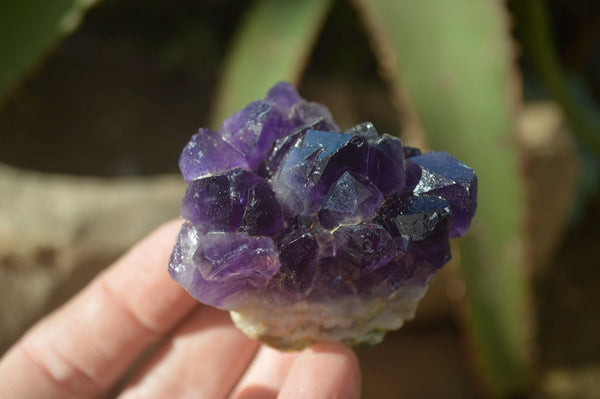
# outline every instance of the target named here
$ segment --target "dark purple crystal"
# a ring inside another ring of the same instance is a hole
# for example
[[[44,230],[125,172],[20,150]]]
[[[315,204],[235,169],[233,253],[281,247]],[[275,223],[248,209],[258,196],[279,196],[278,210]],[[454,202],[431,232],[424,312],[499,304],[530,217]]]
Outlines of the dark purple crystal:
[[[413,190],[415,194],[436,195],[445,199],[450,203],[454,214],[454,220],[451,226],[450,233],[450,238],[463,236],[467,232],[476,209],[477,193],[477,178],[473,170],[447,153],[441,152],[432,152],[412,157],[410,161],[420,167],[421,172],[417,183]]]
[[[369,149],[368,168],[368,176],[383,194],[387,195],[394,193],[399,194],[404,191],[406,183],[406,175],[404,165],[404,154],[401,141],[397,138],[385,134],[376,140]]]
[[[383,196],[375,186],[366,178],[358,176],[358,178],[346,170],[342,175],[335,183],[330,186],[318,213],[320,224],[327,229],[333,229],[343,223],[357,223],[363,220],[367,220],[371,219],[383,201]]]
[[[248,198],[250,188],[258,184],[268,185],[262,178],[250,172],[240,169],[234,169],[225,173],[195,180],[189,184],[182,203],[181,213],[182,217],[191,222],[203,233],[214,231],[220,231],[231,232],[236,231],[240,228],[245,210],[247,208]],[[274,206],[273,213],[278,210]]]
[[[220,129],[220,133],[225,141],[238,151],[244,155],[249,165],[250,169],[255,169],[263,162],[265,157],[275,140],[285,135],[290,129],[291,123],[274,103],[262,100],[258,100],[253,102],[224,121]]]
[[[257,236],[275,236],[283,229],[284,225],[281,208],[275,197],[275,195],[270,186],[266,181],[260,181],[251,186],[248,191],[248,200],[244,212],[242,220],[241,231],[247,231],[250,235]]]
[[[360,136],[345,133],[309,130],[289,150],[273,180],[273,187],[278,199],[289,215],[310,215],[318,212],[331,186],[346,172],[353,172],[358,175],[367,175],[368,145],[365,139]]]
[[[287,116],[294,105],[307,102],[299,94],[294,87],[285,82],[278,82],[268,91],[265,97],[265,101],[275,104],[279,108],[284,111]]]
[[[314,237],[309,231],[303,230],[295,230],[279,240],[279,251],[280,267],[279,271],[270,282],[269,289],[281,300],[287,299],[291,301],[296,301],[306,297],[312,286],[315,276],[319,245]]]
[[[303,138],[308,130],[333,131],[337,128],[322,118],[320,118],[308,123],[302,125],[288,135],[275,141],[267,160],[267,166],[270,172],[273,174],[277,171],[281,162],[291,148],[299,139]]]
[[[187,144],[180,159],[180,168],[189,185],[182,203],[182,217],[186,219],[173,252],[169,266],[170,274],[201,302],[233,311],[246,309],[250,306],[298,309],[313,306],[326,317],[330,303],[339,302],[338,315],[358,313],[357,307],[372,300],[384,300],[399,308],[418,299],[437,270],[450,259],[449,238],[465,234],[475,213],[477,190],[477,178],[474,171],[445,152],[421,153],[419,149],[403,146],[399,139],[386,134],[380,135],[372,123],[367,122],[341,132],[325,106],[305,101],[290,84],[280,82],[269,91],[264,99],[253,102],[227,119],[218,132],[202,128]],[[328,321],[318,327],[307,321],[307,329],[328,330]],[[366,319],[378,319],[365,304]],[[301,310],[301,317],[313,317]],[[273,333],[280,338],[285,333]]]
[[[226,171],[238,167],[248,170],[248,164],[244,156],[223,140],[220,134],[209,129],[202,128],[193,136],[185,147],[180,157],[179,164],[183,177],[188,184],[197,179]]]

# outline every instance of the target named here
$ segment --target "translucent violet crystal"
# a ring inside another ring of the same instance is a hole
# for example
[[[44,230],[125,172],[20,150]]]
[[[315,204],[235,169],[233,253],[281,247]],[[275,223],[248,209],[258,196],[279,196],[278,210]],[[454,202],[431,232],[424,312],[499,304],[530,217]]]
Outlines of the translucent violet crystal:
[[[225,120],[219,132],[201,128],[184,148],[179,164],[188,187],[183,200],[181,214],[185,220],[169,262],[169,274],[200,302],[230,311],[235,324],[248,335],[280,349],[298,349],[319,341],[336,341],[351,345],[374,344],[382,340],[386,331],[399,328],[404,321],[413,317],[418,303],[436,273],[451,257],[449,238],[465,235],[475,212],[477,196],[477,178],[473,170],[445,152],[422,153],[418,149],[404,146],[398,138],[385,134],[379,135],[373,124],[367,121],[342,133],[324,105],[305,101],[291,85],[281,82],[270,89],[264,100],[255,101]]]

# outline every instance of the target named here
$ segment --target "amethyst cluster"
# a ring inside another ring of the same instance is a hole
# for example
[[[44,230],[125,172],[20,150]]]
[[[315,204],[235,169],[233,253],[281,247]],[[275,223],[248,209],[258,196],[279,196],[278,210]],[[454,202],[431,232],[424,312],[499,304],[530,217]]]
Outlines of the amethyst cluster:
[[[372,123],[365,122],[342,133],[325,106],[304,100],[291,85],[281,82],[270,89],[264,100],[254,101],[227,119],[218,131],[201,129],[184,148],[179,164],[188,186],[180,212],[185,220],[169,263],[170,275],[200,302],[230,311],[237,326],[249,335],[278,348],[297,349],[318,341],[339,341],[350,345],[379,343],[387,330],[399,328],[405,320],[413,317],[417,304],[438,269],[450,259],[449,238],[461,236],[467,231],[476,208],[477,179],[474,171],[445,152],[421,153],[418,149],[402,145],[400,139],[386,134],[379,135]]]

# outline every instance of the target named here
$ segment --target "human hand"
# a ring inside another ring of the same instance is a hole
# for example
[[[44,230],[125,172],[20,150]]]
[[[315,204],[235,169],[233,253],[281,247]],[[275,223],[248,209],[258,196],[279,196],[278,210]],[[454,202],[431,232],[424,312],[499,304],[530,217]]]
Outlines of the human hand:
[[[133,248],[113,265],[99,275],[70,301],[34,326],[0,359],[0,398],[81,398],[106,396],[147,349],[154,346],[158,347],[126,381],[118,396],[122,398],[235,398],[239,399],[262,398],[356,398],[360,396],[360,372],[357,358],[350,349],[338,344],[318,344],[301,352],[284,353],[260,344],[241,333],[233,325],[227,313],[198,303],[167,275],[166,264],[181,221],[174,221],[161,227]]]

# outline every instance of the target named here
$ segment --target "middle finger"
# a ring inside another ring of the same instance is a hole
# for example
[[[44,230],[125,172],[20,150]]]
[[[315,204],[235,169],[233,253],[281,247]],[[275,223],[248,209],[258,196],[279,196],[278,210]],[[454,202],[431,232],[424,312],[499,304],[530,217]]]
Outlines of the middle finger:
[[[252,359],[259,344],[246,336],[234,327],[227,313],[204,305],[190,315],[188,319],[172,334],[159,351],[139,373],[120,395],[124,398],[133,397],[163,398],[167,397],[224,398],[228,395]]]

